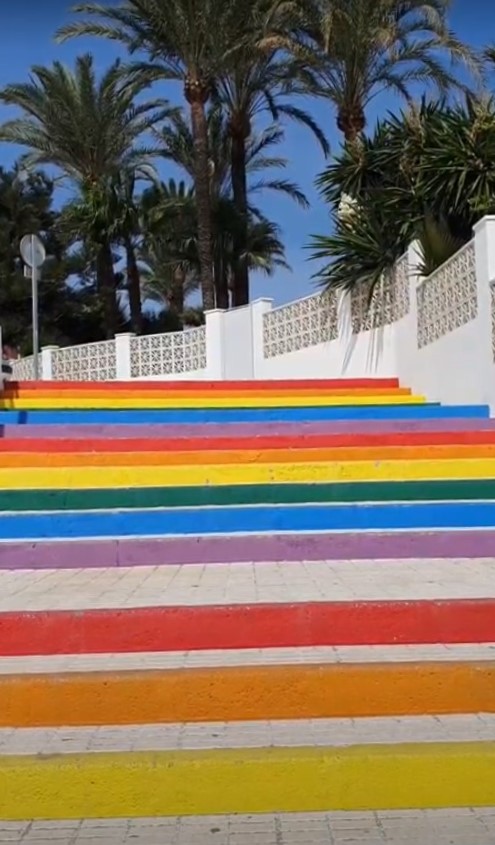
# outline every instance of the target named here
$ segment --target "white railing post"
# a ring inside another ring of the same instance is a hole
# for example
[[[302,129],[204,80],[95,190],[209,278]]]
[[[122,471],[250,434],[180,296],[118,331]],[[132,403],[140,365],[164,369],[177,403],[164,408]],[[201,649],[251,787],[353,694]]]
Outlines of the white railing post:
[[[48,346],[42,347],[40,356],[41,372],[40,371],[41,380],[46,381],[50,381],[54,379],[53,366],[53,352],[60,348],[56,345],[50,345]]]
[[[218,309],[205,312],[206,344],[206,354],[208,379],[213,380],[222,380],[224,377],[224,321],[226,312]]]
[[[492,411],[495,407],[494,358],[495,343],[493,317],[492,285],[495,281],[495,215],[486,216],[476,223],[474,227],[474,240],[478,305],[478,313],[477,320],[479,328],[478,336],[479,350],[479,359],[483,389],[480,399],[490,404]]]
[[[255,378],[264,378],[264,358],[263,325],[264,315],[272,310],[273,306],[273,298],[260,298],[252,302],[251,307],[252,333],[253,376]]]
[[[127,381],[131,379],[131,347],[130,342],[131,338],[135,336],[133,333],[123,333],[115,335],[116,369],[116,381]]]
[[[394,341],[395,345],[395,355],[397,363],[397,375],[402,385],[413,389],[421,393],[422,388],[421,380],[418,381],[419,372],[418,361],[418,323],[417,292],[418,286],[423,279],[419,271],[422,261],[421,245],[417,240],[409,245],[407,252],[407,265],[409,296],[409,311],[405,318],[397,323]]]

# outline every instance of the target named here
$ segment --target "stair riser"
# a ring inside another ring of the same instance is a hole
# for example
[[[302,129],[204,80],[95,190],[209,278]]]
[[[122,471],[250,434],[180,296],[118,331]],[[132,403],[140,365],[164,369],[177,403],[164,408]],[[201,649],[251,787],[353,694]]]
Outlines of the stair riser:
[[[127,424],[142,425],[170,423],[176,425],[218,423],[295,422],[299,421],[312,422],[331,420],[375,420],[470,419],[483,419],[489,416],[488,406],[456,406],[424,405],[392,405],[353,407],[250,408],[245,409],[137,410],[0,410],[0,425],[54,424],[59,425],[92,423],[118,425]]]
[[[371,419],[363,421],[342,420],[311,422],[277,422],[229,423],[228,435],[233,438],[254,438],[266,436],[301,436],[351,434],[356,435],[419,432],[492,432],[495,428],[495,419],[462,417],[407,420],[377,420]],[[54,440],[70,438],[86,439],[103,438],[109,439],[134,438],[154,439],[167,438],[193,438],[200,440],[226,436],[225,424],[206,422],[201,426],[190,424],[123,424],[115,425],[74,423],[70,424],[24,424],[6,424],[0,427],[2,438],[7,440],[16,439],[48,438]]]
[[[495,662],[448,662],[379,663],[327,665],[275,665],[144,671],[97,672],[33,675],[0,675],[0,727],[42,727],[108,725],[134,725],[166,723],[373,717],[477,713],[495,713]]]
[[[326,602],[291,604],[192,606],[97,610],[18,612],[0,614],[0,654],[4,656],[169,651],[317,646],[495,642],[495,599],[447,600],[424,601]]]
[[[329,503],[362,502],[443,501],[495,499],[495,479],[465,480],[402,482],[373,482],[365,483],[249,485],[206,487],[178,487],[126,489],[54,490],[0,490],[0,511],[9,512],[63,510],[85,510],[131,508],[169,508],[233,505]]]
[[[269,561],[291,562],[333,560],[391,560],[444,558],[492,558],[495,545],[495,531],[464,531],[432,532],[352,533],[290,535],[252,535],[248,537],[206,537],[105,540],[83,541],[5,542],[0,544],[0,569],[72,569],[98,567],[119,567]]]
[[[0,818],[64,819],[270,812],[276,807],[279,812],[413,808],[483,806],[495,804],[495,743],[434,743],[387,746],[374,745],[347,748],[231,749],[224,751],[148,752],[8,757],[0,758]]]
[[[445,502],[400,504],[313,505],[228,507],[156,510],[105,511],[0,514],[0,536],[1,540],[154,537],[226,535],[274,534],[288,532],[318,532],[416,530],[462,529],[475,528],[495,530],[495,501],[487,502]]]

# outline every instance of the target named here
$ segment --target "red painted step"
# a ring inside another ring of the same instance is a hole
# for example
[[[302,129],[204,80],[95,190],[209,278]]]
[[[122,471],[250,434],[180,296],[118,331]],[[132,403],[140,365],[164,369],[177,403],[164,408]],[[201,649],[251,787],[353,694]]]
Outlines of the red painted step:
[[[318,435],[286,436],[263,436],[236,438],[223,437],[161,438],[112,439],[108,438],[74,439],[36,438],[0,439],[0,452],[13,453],[51,453],[55,452],[76,453],[107,452],[144,452],[209,451],[235,450],[258,451],[266,449],[336,448],[340,447],[407,446],[487,445],[495,443],[495,430],[480,430],[482,431],[411,432],[397,433]]]
[[[23,390],[47,389],[61,391],[92,391],[111,392],[115,390],[155,390],[163,392],[180,389],[185,392],[197,390],[243,390],[255,392],[262,390],[291,389],[315,389],[316,391],[337,389],[380,388],[392,389],[400,386],[397,378],[380,379],[364,378],[362,379],[333,379],[275,380],[197,381],[138,381],[120,382],[116,381],[108,382],[73,382],[51,381],[36,382],[30,381],[6,383],[5,395],[16,395]]]
[[[0,613],[0,654],[6,656],[84,653],[105,653],[275,647],[452,643],[495,642],[495,599],[481,600],[440,600],[345,602],[252,605],[159,607],[123,609],[25,612]]]

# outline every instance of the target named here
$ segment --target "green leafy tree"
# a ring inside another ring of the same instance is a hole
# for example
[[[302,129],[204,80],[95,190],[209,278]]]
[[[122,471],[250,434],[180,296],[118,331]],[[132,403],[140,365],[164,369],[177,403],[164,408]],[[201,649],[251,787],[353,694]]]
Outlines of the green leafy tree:
[[[92,55],[77,57],[73,71],[56,61],[52,67],[34,67],[29,82],[6,86],[0,93],[0,102],[17,107],[22,114],[0,126],[0,140],[24,146],[29,150],[23,160],[25,169],[53,164],[62,176],[68,179],[76,190],[77,196],[66,219],[93,248],[96,255],[98,289],[104,303],[106,334],[113,337],[117,326],[116,283],[113,263],[112,244],[117,232],[115,223],[116,201],[114,186],[123,173],[133,174],[133,179],[148,170],[150,149],[143,144],[143,138],[169,109],[162,99],[136,103],[135,99],[142,89],[142,82],[124,80],[120,63],[116,62],[97,80]]]
[[[85,292],[67,284],[67,279],[82,272],[85,262],[79,251],[73,250],[61,231],[59,216],[53,209],[53,183],[41,172],[22,173],[17,167],[10,171],[0,168],[0,320],[4,342],[18,348],[25,354],[32,351],[32,305],[30,280],[24,277],[18,247],[22,237],[33,232],[41,234],[48,256],[42,271],[39,287],[40,339],[42,345],[76,343],[101,336],[102,322],[97,312],[91,308]]]
[[[314,238],[311,246],[314,258],[327,262],[318,275],[324,285],[350,288],[360,284],[369,284],[371,289],[388,273],[411,241],[418,240],[422,250],[422,272],[427,275],[432,272],[472,237],[473,226],[482,215],[495,213],[495,107],[492,101],[468,98],[465,105],[448,105],[428,102],[379,123],[373,135],[345,148],[339,157],[328,166],[319,179],[322,195],[331,206],[335,220],[335,233]],[[352,198],[343,209],[340,198],[343,194]]]

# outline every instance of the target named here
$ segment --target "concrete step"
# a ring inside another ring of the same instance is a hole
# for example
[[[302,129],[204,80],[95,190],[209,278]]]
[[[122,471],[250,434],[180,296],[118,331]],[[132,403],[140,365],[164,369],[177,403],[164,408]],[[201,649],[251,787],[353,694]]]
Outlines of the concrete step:
[[[494,802],[495,762],[495,714],[456,716],[304,720],[155,725],[117,727],[0,730],[0,816],[5,819],[40,818],[47,819],[245,813],[271,812],[276,805],[282,812],[409,808],[436,807],[489,805]]]
[[[14,845],[51,845],[55,842],[61,845],[164,845],[419,845],[488,845],[495,845],[495,807],[472,808],[451,808],[436,810],[391,810],[375,812],[358,811],[353,813],[337,812],[184,817],[100,819],[80,819],[55,822],[42,821],[0,822],[0,842],[8,842]]]

